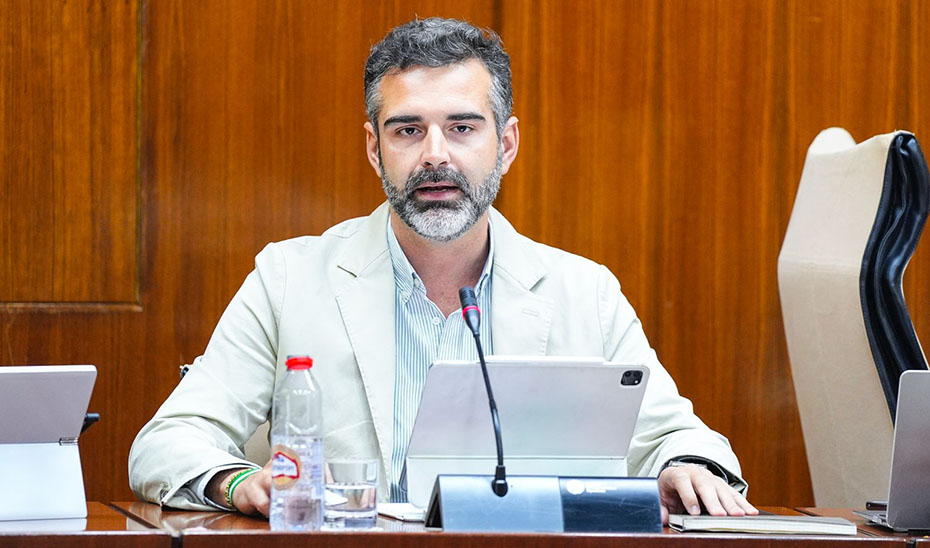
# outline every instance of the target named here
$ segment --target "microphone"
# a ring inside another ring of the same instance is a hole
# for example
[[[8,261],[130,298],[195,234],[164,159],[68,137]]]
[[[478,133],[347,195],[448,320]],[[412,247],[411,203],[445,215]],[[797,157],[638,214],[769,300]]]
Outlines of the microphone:
[[[480,310],[477,304],[477,300],[474,290],[468,286],[459,289],[459,295],[462,306],[463,319],[474,337],[487,393],[495,436],[497,456],[497,464],[494,478],[492,482],[492,490],[497,496],[502,497],[508,493],[508,487],[503,457],[502,438],[498,413],[491,386],[480,337],[479,327],[480,323]]]
[[[464,321],[476,339],[476,343],[480,346],[480,335],[479,331],[480,317],[480,310],[477,304],[477,298],[472,288],[468,286],[460,288],[459,293],[460,300],[462,307],[462,313]]]

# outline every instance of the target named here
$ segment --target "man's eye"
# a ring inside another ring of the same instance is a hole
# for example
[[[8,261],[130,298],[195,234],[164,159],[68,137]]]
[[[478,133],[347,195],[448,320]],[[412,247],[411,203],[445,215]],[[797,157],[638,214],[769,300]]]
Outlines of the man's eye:
[[[405,136],[410,136],[415,134],[419,131],[416,128],[412,127],[404,127],[400,129],[399,128],[398,133]]]
[[[452,131],[458,133],[466,133],[472,130],[473,129],[469,126],[465,125],[455,125],[457,126],[453,126]]]

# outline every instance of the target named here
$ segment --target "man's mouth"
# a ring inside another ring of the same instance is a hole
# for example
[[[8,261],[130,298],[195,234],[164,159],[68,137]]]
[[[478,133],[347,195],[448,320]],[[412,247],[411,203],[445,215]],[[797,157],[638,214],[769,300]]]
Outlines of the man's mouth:
[[[443,182],[439,182],[437,183],[426,183],[419,186],[415,191],[419,194],[434,195],[450,193],[459,190],[459,187],[455,184]]]

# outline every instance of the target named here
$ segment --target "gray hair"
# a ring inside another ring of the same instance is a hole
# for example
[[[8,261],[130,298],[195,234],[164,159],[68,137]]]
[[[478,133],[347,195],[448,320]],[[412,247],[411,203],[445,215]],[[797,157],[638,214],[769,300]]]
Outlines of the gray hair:
[[[372,47],[365,68],[364,84],[367,116],[378,134],[378,118],[382,106],[379,85],[383,77],[393,69],[404,70],[414,66],[442,67],[472,59],[479,59],[491,74],[490,106],[494,116],[498,136],[502,135],[504,127],[512,112],[513,104],[511,80],[510,58],[503,49],[500,37],[491,29],[480,29],[466,22],[454,19],[430,18],[414,20],[393,29],[378,43]]]

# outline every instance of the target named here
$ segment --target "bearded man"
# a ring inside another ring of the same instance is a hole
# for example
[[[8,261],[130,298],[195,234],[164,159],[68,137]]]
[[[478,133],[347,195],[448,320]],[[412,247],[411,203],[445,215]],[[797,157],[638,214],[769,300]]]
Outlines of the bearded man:
[[[473,285],[484,317],[480,332],[488,354],[516,355],[599,356],[617,363],[647,365],[650,376],[628,456],[629,475],[658,476],[663,511],[699,513],[701,504],[715,515],[757,513],[739,492],[745,489],[739,466],[727,440],[701,423],[657,359],[615,277],[604,266],[521,237],[491,204],[520,147],[518,120],[513,117],[509,59],[496,34],[456,20],[426,18],[397,27],[372,48],[365,71],[367,157],[384,188],[388,201],[367,217],[346,221],[321,234],[270,244],[256,258],[256,266],[225,311],[203,355],[137,437],[130,455],[131,486],[142,499],[179,508],[232,510],[268,515],[271,468],[267,465],[237,486],[232,502],[222,496],[232,477],[244,468],[259,468],[243,458],[242,445],[270,415],[274,388],[284,372],[287,355],[311,353],[318,365],[313,371],[324,395],[324,446],[327,459],[371,455],[381,456],[381,500],[406,501],[402,466],[429,364],[441,359],[478,360],[475,346],[461,316],[457,289]]]

